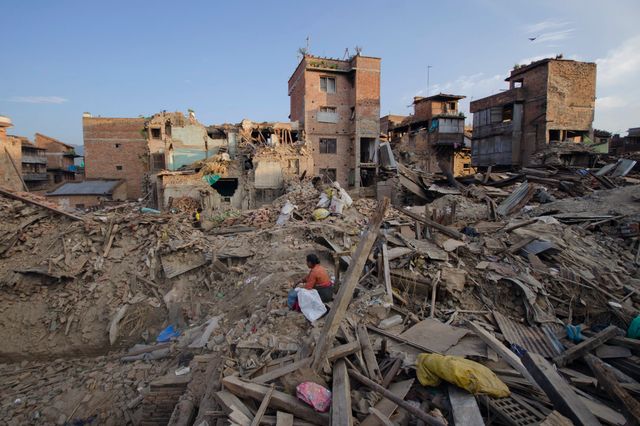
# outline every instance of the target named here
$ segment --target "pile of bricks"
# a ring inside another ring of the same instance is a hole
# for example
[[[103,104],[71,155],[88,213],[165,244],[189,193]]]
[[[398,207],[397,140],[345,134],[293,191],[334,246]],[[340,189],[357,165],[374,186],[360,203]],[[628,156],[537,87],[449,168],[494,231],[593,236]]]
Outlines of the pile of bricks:
[[[171,375],[160,378],[150,384],[150,390],[143,400],[141,426],[164,426],[169,422],[174,408],[180,397],[185,391],[192,376],[188,375],[176,376]]]

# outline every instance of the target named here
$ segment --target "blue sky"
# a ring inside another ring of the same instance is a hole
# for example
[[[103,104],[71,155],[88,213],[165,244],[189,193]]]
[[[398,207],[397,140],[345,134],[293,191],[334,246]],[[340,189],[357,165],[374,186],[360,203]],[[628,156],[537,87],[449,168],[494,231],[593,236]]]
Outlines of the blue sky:
[[[381,113],[409,114],[412,96],[426,94],[426,68],[430,65],[431,94],[439,91],[467,95],[467,101],[484,97],[506,87],[504,79],[512,65],[555,54],[598,63],[598,82],[595,126],[617,132],[640,125],[640,8],[638,0],[619,0],[615,2],[564,0],[519,2],[496,0],[441,2],[413,1],[239,1],[231,2],[195,1],[16,1],[3,1],[0,34],[3,45],[0,72],[0,113],[13,119],[11,133],[32,137],[37,131],[77,145],[82,143],[81,117],[84,110],[100,116],[136,117],[164,110],[195,110],[199,120],[205,124],[238,122],[245,118],[260,121],[286,121],[290,110],[286,84],[298,61],[297,51],[309,36],[311,54],[342,58],[346,48],[363,47],[362,54],[382,57]]]

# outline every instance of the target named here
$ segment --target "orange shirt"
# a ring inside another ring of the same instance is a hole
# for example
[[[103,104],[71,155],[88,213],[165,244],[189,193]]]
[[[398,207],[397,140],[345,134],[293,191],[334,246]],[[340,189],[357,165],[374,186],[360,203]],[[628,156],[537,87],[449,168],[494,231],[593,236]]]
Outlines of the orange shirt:
[[[311,291],[315,286],[320,287],[326,287],[331,285],[330,278],[325,268],[320,265],[315,265],[310,271],[306,278],[304,288]]]

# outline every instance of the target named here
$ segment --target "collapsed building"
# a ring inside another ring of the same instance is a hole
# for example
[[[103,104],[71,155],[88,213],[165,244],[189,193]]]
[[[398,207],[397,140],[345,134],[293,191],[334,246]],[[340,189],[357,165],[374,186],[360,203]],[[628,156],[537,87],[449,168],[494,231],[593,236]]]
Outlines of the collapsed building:
[[[397,153],[400,161],[406,164],[410,164],[427,173],[443,173],[442,167],[451,172],[456,176],[471,174],[470,161],[470,146],[465,143],[465,116],[459,109],[458,102],[465,96],[442,93],[428,97],[415,97],[413,102],[414,114],[407,117],[393,115],[385,116],[381,120],[384,124],[384,133]]]
[[[478,167],[498,166],[503,167],[532,165],[536,154],[547,149],[567,148],[564,163],[588,165],[588,155],[572,155],[579,149],[579,143],[594,139],[592,125],[594,114],[596,74],[596,64],[558,58],[548,58],[523,66],[516,66],[506,80],[509,84],[508,90],[471,102],[473,117],[472,164]]]
[[[622,137],[618,134],[612,136],[609,147],[609,154],[620,156],[629,153],[640,152],[640,127],[628,129],[627,136]]]

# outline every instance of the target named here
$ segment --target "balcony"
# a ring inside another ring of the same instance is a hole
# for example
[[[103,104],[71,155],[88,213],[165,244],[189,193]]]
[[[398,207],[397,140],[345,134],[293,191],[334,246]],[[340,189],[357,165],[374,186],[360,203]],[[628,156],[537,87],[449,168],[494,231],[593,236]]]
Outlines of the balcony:
[[[47,160],[45,156],[37,155],[27,155],[23,154],[22,157],[21,161],[22,163],[35,164],[46,164]]]
[[[430,135],[430,140],[432,145],[441,146],[451,146],[458,147],[463,145],[464,141],[464,133],[447,133],[435,132]]]
[[[48,177],[47,173],[23,173],[22,177],[24,181],[47,181]]]

